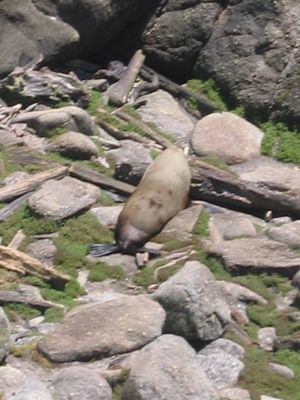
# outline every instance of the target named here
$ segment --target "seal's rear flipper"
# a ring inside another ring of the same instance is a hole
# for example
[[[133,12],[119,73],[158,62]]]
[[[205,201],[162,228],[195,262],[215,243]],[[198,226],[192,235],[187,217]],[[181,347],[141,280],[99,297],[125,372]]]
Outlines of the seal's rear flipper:
[[[89,250],[90,248],[90,255],[93,257],[99,257],[111,254],[116,253],[120,251],[120,246],[117,244],[91,244]]]

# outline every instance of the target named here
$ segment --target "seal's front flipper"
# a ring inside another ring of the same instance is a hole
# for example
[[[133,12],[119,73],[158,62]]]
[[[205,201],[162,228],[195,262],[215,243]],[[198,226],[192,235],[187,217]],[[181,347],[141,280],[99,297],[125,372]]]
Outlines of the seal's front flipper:
[[[91,244],[89,250],[90,248],[90,252],[89,254],[93,257],[99,257],[111,254],[116,253],[120,251],[120,246],[117,244]]]

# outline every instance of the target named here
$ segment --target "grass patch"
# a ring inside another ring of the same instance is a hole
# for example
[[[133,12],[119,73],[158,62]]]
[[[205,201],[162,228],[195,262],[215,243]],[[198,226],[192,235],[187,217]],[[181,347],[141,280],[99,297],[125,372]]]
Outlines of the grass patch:
[[[3,308],[10,321],[15,321],[20,317],[26,320],[34,318],[40,316],[42,313],[38,310],[26,304],[12,303],[8,304],[6,304]]]
[[[202,237],[208,237],[209,235],[209,224],[210,214],[204,209],[203,209],[200,214],[194,228],[193,233],[194,234],[195,234]]]
[[[281,122],[275,123],[269,121],[261,124],[260,127],[264,133],[264,137],[262,145],[262,154],[276,158],[281,161],[287,162],[291,162],[295,163],[300,164],[300,132],[295,130],[293,131],[289,130],[287,126]]]
[[[186,84],[188,89],[189,89],[196,94],[203,95],[208,98],[212,102],[213,102],[220,111],[226,111],[228,110],[227,106],[222,97],[219,90],[216,85],[214,81],[211,79],[204,81],[196,79],[188,80]],[[188,101],[188,105],[193,109],[198,109],[197,101],[191,97]]]
[[[45,322],[58,323],[62,321],[64,317],[64,310],[59,308],[50,308],[46,310],[44,314],[45,320]]]
[[[117,266],[111,266],[103,262],[99,262],[97,263],[92,265],[89,272],[88,279],[93,282],[97,282],[106,280],[107,279],[114,279],[121,280],[125,278],[125,273],[122,268],[123,267]]]

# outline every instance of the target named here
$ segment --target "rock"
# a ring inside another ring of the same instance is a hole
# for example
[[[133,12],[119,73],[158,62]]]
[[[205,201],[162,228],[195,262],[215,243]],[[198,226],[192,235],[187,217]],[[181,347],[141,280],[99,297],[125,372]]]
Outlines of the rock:
[[[56,328],[55,331],[44,337],[38,344],[38,349],[51,360],[57,362],[61,362],[79,360],[87,360],[95,358],[102,358],[117,354],[133,351],[143,346],[161,334],[162,326],[164,322],[165,314],[162,308],[155,302],[151,300],[146,296],[130,296],[113,293],[105,293],[98,302],[77,307],[67,314],[63,323]]]
[[[203,118],[196,124],[191,140],[192,147],[196,154],[200,156],[212,155],[220,158],[229,164],[235,164],[243,162],[260,155],[260,149],[263,137],[263,132],[255,126],[244,119],[232,113],[226,112],[220,113],[213,113]]]
[[[164,133],[175,139],[176,143],[181,145],[189,143],[189,138],[194,128],[194,122],[185,110],[181,108],[176,100],[168,93],[162,90],[159,90],[155,92],[142,97],[141,99],[146,100],[146,104],[142,106],[137,110],[145,122],[149,123],[153,123]]]
[[[79,132],[86,135],[94,135],[97,130],[96,125],[92,118],[87,111],[75,106],[67,106],[55,109],[50,109],[38,111],[24,112],[15,117],[14,122],[25,123],[36,131],[36,134],[40,136],[46,136],[52,131],[56,129],[62,129]]]
[[[91,211],[96,217],[100,224],[101,224],[106,227],[113,228],[114,228],[117,222],[118,217],[123,207],[123,205],[119,205],[115,206],[92,207]]]
[[[101,374],[87,367],[81,366],[72,366],[61,369],[52,382],[50,388],[56,400],[112,400],[112,391],[108,383],[101,375]]]
[[[46,149],[51,152],[56,152],[64,156],[69,157],[73,159],[88,160],[93,156],[97,156],[98,152],[97,146],[95,144],[92,140],[82,133],[69,131],[61,135],[53,140],[51,144]]]
[[[2,307],[0,307],[0,363],[4,360],[9,350],[10,342],[11,326],[9,321]]]
[[[277,336],[276,331],[274,327],[267,327],[259,329],[258,334],[258,340],[260,348],[261,348],[266,351],[272,351],[274,350],[274,346],[277,339]]]
[[[56,220],[60,220],[71,216],[92,206],[98,199],[100,195],[100,190],[95,186],[70,177],[65,177],[60,180],[47,180],[29,199],[28,204],[31,210],[36,213],[45,217]]]
[[[18,182],[20,182],[25,178],[29,177],[29,174],[25,172],[21,171],[17,171],[12,173],[5,178],[3,179],[2,183],[5,185],[12,185]]]
[[[281,400],[281,399],[268,396],[262,395],[261,397],[260,395],[260,400]]]
[[[280,375],[286,378],[293,379],[295,376],[295,374],[293,370],[284,365],[282,365],[275,363],[271,363],[271,361],[268,365],[270,369],[271,370],[279,375]]]
[[[152,294],[152,298],[159,302],[164,308],[167,314],[164,330],[165,332],[177,334],[184,337],[189,340],[211,341],[221,336],[231,319],[230,311],[212,274],[206,266],[196,261],[188,261],[182,269],[164,283]]]
[[[234,282],[219,280],[217,283],[219,284],[225,296],[232,297],[236,299],[237,301],[241,301],[247,303],[255,303],[263,305],[266,305],[268,302],[265,298],[253,291],[242,285],[238,284]]]
[[[165,399],[180,400],[186,400],[194,398],[204,400],[217,400],[218,398],[214,388],[196,359],[194,350],[183,338],[172,335],[163,335],[140,350],[132,365],[129,377],[122,388],[121,400],[136,400],[140,399],[147,400],[161,400]]]
[[[221,5],[214,2],[202,2],[168,1],[161,9],[159,15],[152,18],[149,22],[143,36],[144,44],[143,48],[147,58],[156,69],[164,72],[167,76],[171,76],[181,82],[189,78],[194,65],[203,46],[207,42],[213,31],[214,26],[222,9]]]
[[[299,249],[300,247],[300,220],[296,221],[295,221],[287,223],[281,226],[269,227],[271,228],[267,229],[266,234],[272,239],[286,244],[290,247],[295,249]]]
[[[281,162],[270,158],[262,156],[251,160],[242,164],[238,164],[230,167],[232,171],[238,175],[241,179],[259,184],[266,184],[283,192],[288,191],[298,196],[300,192],[300,170],[294,164]]]
[[[236,213],[226,213],[221,214],[216,214],[212,215],[211,219],[211,223],[215,225],[223,239],[228,240],[232,240],[237,238],[246,237],[255,237],[257,234],[255,226],[251,219],[246,216],[241,215]]]
[[[244,273],[247,272],[275,272],[291,276],[300,268],[300,257],[291,250],[284,244],[264,238],[242,238],[224,242],[218,248],[217,253],[221,255],[227,269],[232,272]],[[215,252],[213,248],[211,252]]]
[[[215,340],[209,344],[204,348],[205,352],[208,352],[212,350],[215,351],[219,350],[219,349],[224,351],[236,358],[240,360],[244,358],[245,353],[245,349],[240,345],[236,343],[231,340],[222,338],[218,338],[220,339]]]
[[[42,262],[44,264],[49,266],[53,265],[53,261],[56,254],[57,250],[52,240],[48,239],[40,239],[42,240],[37,240],[29,244],[26,249],[26,253]]]
[[[12,130],[8,129],[0,128],[0,145],[3,146],[22,145],[23,143],[23,138],[18,137]]]
[[[214,348],[206,348],[206,347],[197,354],[197,358],[200,364],[204,370],[210,380],[214,384],[217,389],[220,389],[233,386],[238,382],[241,373],[244,368],[243,362],[229,353],[225,351],[217,346]]]
[[[131,140],[122,140],[121,143],[121,148],[111,150],[107,152],[108,159],[112,160],[116,167],[115,171],[115,175],[117,179],[127,182],[128,181],[134,184],[138,184],[138,181],[133,182],[129,179],[131,175],[136,176],[134,175],[142,176],[147,168],[151,163],[153,161],[150,154],[150,149],[144,147],[141,143],[135,142]]]
[[[247,390],[238,388],[226,388],[219,390],[219,394],[221,398],[221,399],[232,400],[251,400],[249,392]]]
[[[181,211],[165,225],[161,233],[168,236],[172,237],[178,240],[187,240],[191,239],[193,230],[195,226],[202,211],[203,207],[202,205],[197,205],[195,206],[189,207]]]
[[[300,270],[293,276],[292,281],[292,285],[298,289],[300,290]]]
[[[5,400],[11,398],[12,394],[13,395],[17,388],[25,384],[28,377],[19,369],[13,367],[9,365],[5,365],[7,366],[0,366],[0,396],[3,395]]]
[[[14,394],[7,399],[9,400],[56,400],[52,396],[47,387],[45,384],[37,380],[29,380],[29,383],[28,381],[18,388]]]

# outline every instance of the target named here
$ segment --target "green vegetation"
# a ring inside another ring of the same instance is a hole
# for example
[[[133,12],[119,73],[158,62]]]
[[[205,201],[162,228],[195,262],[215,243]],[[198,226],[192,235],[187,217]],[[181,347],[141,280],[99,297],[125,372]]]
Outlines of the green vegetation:
[[[196,79],[192,79],[187,82],[187,88],[197,94],[206,96],[211,102],[213,102],[220,111],[226,111],[228,110],[227,106],[222,97],[219,90],[216,85],[214,81],[211,79],[204,81]],[[195,99],[190,98],[188,103],[192,109],[198,108],[197,103]]]
[[[64,316],[64,310],[60,308],[50,308],[46,310],[44,314],[45,320],[47,322],[57,323],[62,321]]]
[[[199,236],[205,237],[209,236],[209,222],[210,216],[208,212],[204,209],[203,209],[200,214],[194,229],[193,233]]]
[[[41,312],[35,308],[32,307],[26,304],[12,303],[11,303],[4,306],[4,310],[11,321],[15,321],[16,320],[18,316],[24,319],[31,319],[37,317],[41,315]]]
[[[266,122],[260,125],[260,127],[264,133],[264,137],[262,145],[262,153],[269,156],[273,157],[285,162],[292,162],[300,164],[300,133],[296,131],[290,131],[285,124],[281,123]]]
[[[97,281],[103,281],[106,279],[114,279],[121,280],[125,278],[125,273],[122,268],[123,267],[117,266],[111,266],[103,262],[96,262],[98,263],[92,265],[90,268],[89,274],[88,276],[89,280],[94,282]]]

